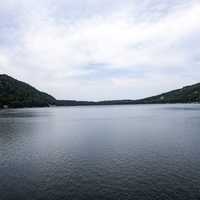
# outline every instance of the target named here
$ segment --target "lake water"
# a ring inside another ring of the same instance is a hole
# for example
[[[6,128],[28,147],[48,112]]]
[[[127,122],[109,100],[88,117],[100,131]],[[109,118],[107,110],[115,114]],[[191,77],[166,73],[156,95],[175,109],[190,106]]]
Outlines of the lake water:
[[[141,105],[74,107],[5,110],[0,110],[0,200],[108,200],[195,200],[200,199],[200,105],[178,105]]]

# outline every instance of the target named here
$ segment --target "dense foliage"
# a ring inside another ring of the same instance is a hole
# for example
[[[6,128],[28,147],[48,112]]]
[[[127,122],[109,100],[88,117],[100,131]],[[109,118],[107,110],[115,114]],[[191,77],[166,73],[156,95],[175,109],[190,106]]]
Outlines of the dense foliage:
[[[143,103],[200,103],[200,83],[197,84],[185,87],[181,89],[176,90],[162,94],[157,96],[151,97],[145,99],[139,100],[136,102]]]
[[[52,105],[54,105],[56,102],[55,98],[45,93],[41,92],[29,85],[6,75],[0,75],[0,107],[7,106],[11,108],[31,107],[42,107]]]
[[[143,99],[135,100],[116,100],[110,101],[90,102],[70,101],[56,101],[58,102],[57,105],[64,106],[70,105],[74,106],[79,105],[115,105],[134,104],[155,104],[174,103],[200,103],[200,83],[197,84],[185,87],[181,89],[176,90],[159,95]]]
[[[125,100],[103,101],[98,102],[86,101],[62,100],[57,100],[53,97],[45,93],[39,91],[33,87],[25,83],[12,78],[6,75],[0,75],[0,108],[5,107],[13,108],[32,107],[45,107],[53,105],[60,106],[65,106],[98,105],[111,105],[134,104],[141,104],[176,103],[193,103],[195,102],[200,103],[200,83],[169,92],[159,95],[143,99],[137,100]]]

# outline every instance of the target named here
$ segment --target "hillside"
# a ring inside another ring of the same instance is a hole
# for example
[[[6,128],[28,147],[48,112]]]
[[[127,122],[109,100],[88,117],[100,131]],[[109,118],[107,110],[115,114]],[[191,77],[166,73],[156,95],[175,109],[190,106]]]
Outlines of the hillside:
[[[193,85],[184,87],[180,89],[175,90],[165,93],[155,96],[139,100],[136,101],[136,103],[173,103],[200,103],[200,83]]]
[[[51,105],[53,105],[56,103],[56,99],[49,95],[45,93],[39,91],[33,87],[23,82],[17,80],[7,75],[0,75],[0,107],[7,106],[11,108],[31,107],[43,107]]]
[[[57,100],[53,97],[36,89],[33,87],[23,82],[17,80],[7,75],[0,75],[0,108],[5,107],[13,108],[32,107],[47,107],[52,105],[61,106],[74,106],[107,105],[113,105],[136,104],[153,104],[176,103],[192,103],[196,102],[200,103],[200,83],[182,88],[182,89],[175,90],[155,96],[137,100],[122,100],[100,101],[96,102],[92,101],[86,101],[64,100]]]
[[[146,98],[137,100],[121,100],[101,101],[96,102],[76,101],[57,101],[57,105],[60,106],[66,106],[71,105],[69,106],[84,105],[118,105],[137,104],[156,104],[175,103],[200,103],[200,83],[197,84],[185,87],[165,93],[151,97]]]

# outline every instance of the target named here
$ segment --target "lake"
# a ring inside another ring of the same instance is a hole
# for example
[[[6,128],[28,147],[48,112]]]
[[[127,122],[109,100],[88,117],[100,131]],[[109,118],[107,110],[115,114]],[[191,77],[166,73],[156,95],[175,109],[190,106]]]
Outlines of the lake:
[[[176,105],[137,105],[74,107],[22,109],[0,110],[0,200],[75,200],[159,200],[195,200],[200,199],[200,104],[178,104]]]

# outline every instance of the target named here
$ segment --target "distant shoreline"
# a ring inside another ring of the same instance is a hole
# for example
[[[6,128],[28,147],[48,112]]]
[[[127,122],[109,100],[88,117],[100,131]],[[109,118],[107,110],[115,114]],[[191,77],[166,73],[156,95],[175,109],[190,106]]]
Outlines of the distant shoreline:
[[[92,107],[99,106],[97,107],[110,106],[128,106],[133,105],[137,106],[144,105],[148,106],[153,105],[157,106],[162,105],[200,105],[200,103],[199,102],[195,103],[197,102],[193,102],[189,103],[145,103],[129,104],[102,104],[86,105],[74,105],[58,106],[52,106],[36,107],[26,107],[10,108],[0,108],[0,111],[7,110],[24,109],[37,109],[42,108],[40,109],[45,108],[57,108],[74,107]]]
[[[5,109],[10,108],[24,108],[43,107],[47,107],[56,106],[61,107],[61,106],[65,107],[74,106],[92,106],[115,105],[134,105],[143,104],[141,105],[148,104],[173,104],[182,103],[186,104],[190,103],[191,104],[195,104],[200,103],[200,83],[188,86],[165,93],[150,97],[141,99],[133,100],[130,99],[118,100],[90,101],[65,100],[58,100],[52,96],[46,93],[40,91],[28,84],[17,80],[9,76],[4,74],[0,75],[0,107]]]

